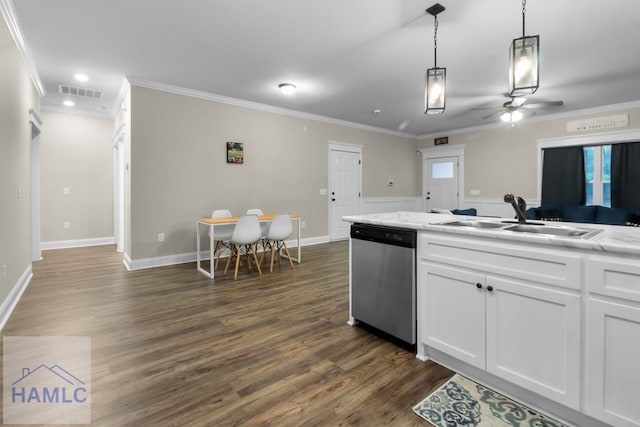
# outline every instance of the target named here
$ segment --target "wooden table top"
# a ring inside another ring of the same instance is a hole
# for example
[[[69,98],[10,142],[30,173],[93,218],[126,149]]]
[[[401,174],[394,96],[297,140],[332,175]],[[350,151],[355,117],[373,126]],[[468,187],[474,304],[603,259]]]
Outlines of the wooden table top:
[[[223,224],[235,223],[239,220],[240,216],[233,216],[235,217],[215,218],[201,218],[197,221],[204,224],[212,225]],[[258,217],[259,221],[273,221],[276,215],[277,214],[266,214]],[[295,214],[291,214],[291,219],[299,219],[301,215]]]

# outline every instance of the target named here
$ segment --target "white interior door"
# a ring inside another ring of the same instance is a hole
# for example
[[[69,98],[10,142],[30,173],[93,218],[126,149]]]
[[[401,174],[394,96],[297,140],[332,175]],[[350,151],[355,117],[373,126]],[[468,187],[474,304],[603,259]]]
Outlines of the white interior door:
[[[459,170],[458,157],[443,157],[437,158],[427,159],[425,163],[426,167],[425,175],[426,205],[427,213],[432,209],[454,209],[458,208],[458,182]]]
[[[352,151],[344,151],[341,149],[330,149],[330,169],[329,208],[330,214],[329,223],[330,241],[345,239],[349,237],[349,224],[341,220],[341,216],[348,215],[358,214],[360,210],[361,184],[361,153],[359,149]]]

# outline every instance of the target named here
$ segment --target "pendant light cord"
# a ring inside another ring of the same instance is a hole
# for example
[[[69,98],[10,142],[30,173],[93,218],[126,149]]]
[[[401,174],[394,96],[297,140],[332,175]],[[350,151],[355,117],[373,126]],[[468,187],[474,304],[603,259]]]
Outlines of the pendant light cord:
[[[434,67],[438,68],[437,67],[437,37],[438,23],[438,19],[436,14],[434,17]]]
[[[522,0],[522,33],[523,39],[525,36],[525,20],[526,4],[526,0]]]

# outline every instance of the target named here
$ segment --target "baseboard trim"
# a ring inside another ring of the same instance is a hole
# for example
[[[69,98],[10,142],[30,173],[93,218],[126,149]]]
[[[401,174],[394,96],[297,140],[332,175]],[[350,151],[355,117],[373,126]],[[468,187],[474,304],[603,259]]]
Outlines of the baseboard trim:
[[[128,271],[133,271],[146,269],[173,265],[194,262],[196,261],[196,252],[189,253],[145,258],[132,260],[129,255],[125,253],[123,259],[123,263]],[[301,239],[300,247],[308,246],[330,242],[329,236],[320,236],[316,237]],[[293,239],[286,242],[289,249],[297,247],[297,240]],[[201,259],[205,260],[209,259],[209,251],[201,251]]]
[[[59,249],[81,247],[108,245],[115,244],[115,237],[105,237],[101,238],[81,239],[61,241],[41,242],[41,250],[46,250]]]
[[[30,263],[5,299],[0,306],[0,331],[3,331],[5,325],[31,280],[33,276],[32,269],[32,264]]]

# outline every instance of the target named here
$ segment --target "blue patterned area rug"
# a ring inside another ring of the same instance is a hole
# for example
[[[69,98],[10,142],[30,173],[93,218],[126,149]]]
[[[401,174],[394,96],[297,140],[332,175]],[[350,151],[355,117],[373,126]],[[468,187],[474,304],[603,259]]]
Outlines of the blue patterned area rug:
[[[456,373],[451,379],[421,402],[413,407],[413,411],[418,415],[435,426],[440,427],[478,426],[486,427],[567,427],[566,425],[554,420],[466,378]]]

